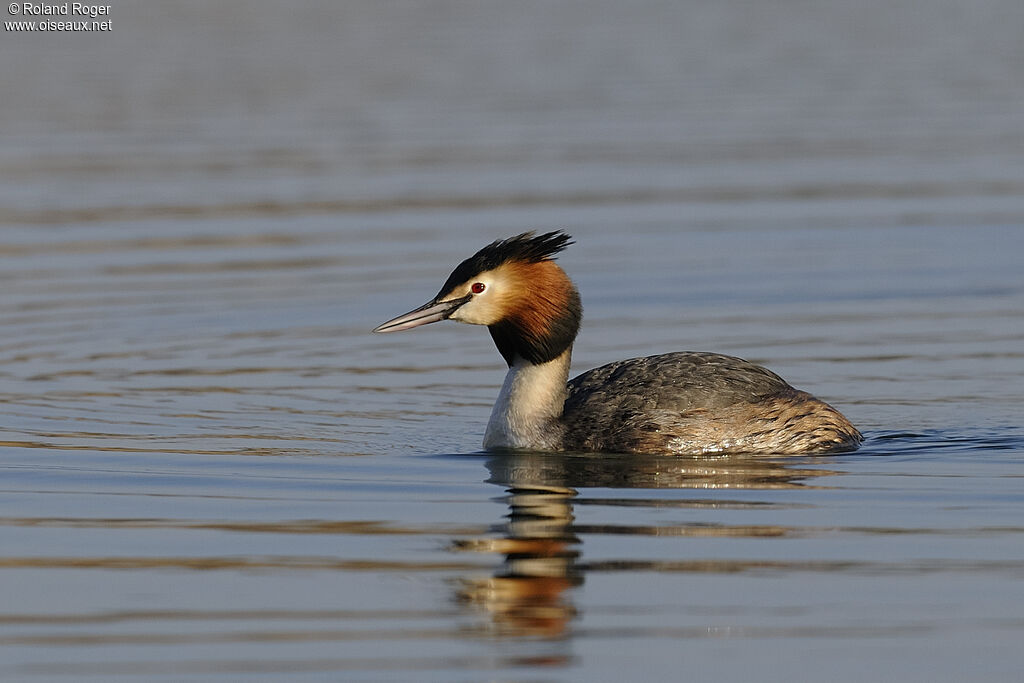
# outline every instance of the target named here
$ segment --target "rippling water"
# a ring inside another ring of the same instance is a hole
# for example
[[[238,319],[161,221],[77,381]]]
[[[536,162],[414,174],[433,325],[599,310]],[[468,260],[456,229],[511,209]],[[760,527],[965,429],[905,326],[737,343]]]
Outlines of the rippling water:
[[[1013,1],[867,3],[217,3],[118,3],[109,34],[4,34],[0,110],[0,538],[0,676],[6,680],[751,680],[1017,681],[1024,666],[1024,275],[1024,57],[1020,3]],[[858,453],[826,458],[690,458],[483,454],[478,449],[504,365],[483,329],[448,324],[377,338],[369,328],[432,297],[452,266],[491,240],[531,229],[567,229],[578,241],[559,260],[581,288],[586,313],[573,373],[625,357],[685,349],[722,351],[763,363],[843,410],[867,435]]]

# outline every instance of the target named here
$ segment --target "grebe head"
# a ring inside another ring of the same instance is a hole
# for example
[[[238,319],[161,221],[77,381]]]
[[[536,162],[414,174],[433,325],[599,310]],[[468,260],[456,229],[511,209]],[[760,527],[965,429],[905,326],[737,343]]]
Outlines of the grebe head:
[[[572,242],[571,237],[563,232],[555,231],[537,236],[529,232],[491,243],[457,266],[434,298],[425,305],[382,324],[372,331],[379,332],[401,331],[446,319],[487,326],[498,349],[511,367],[518,357],[535,364],[545,363],[559,356],[572,345],[579,328],[582,312],[579,296],[572,282],[552,258]]]

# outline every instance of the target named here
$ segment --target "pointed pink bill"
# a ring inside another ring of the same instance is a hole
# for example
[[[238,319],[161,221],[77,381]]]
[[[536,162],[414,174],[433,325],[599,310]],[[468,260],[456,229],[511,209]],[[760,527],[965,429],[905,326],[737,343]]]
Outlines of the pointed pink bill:
[[[454,311],[467,302],[472,296],[467,296],[458,299],[443,301],[432,301],[414,310],[383,323],[371,331],[375,333],[394,332],[408,330],[423,325],[440,321],[449,318]]]

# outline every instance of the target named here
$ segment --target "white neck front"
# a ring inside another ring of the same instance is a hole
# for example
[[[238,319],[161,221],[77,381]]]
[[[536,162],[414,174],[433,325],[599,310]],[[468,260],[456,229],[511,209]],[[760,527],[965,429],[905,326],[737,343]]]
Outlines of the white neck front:
[[[493,408],[484,439],[484,448],[517,448],[547,450],[556,450],[560,447],[562,436],[561,427],[558,421],[562,414],[565,400],[571,354],[571,347],[550,362],[537,365],[518,357],[509,369],[498,397]]]

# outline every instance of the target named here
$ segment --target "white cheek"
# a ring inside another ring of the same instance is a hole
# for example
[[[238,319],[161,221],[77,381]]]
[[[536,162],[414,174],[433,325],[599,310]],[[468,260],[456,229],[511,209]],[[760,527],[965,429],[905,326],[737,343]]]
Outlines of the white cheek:
[[[458,309],[452,315],[450,319],[469,324],[486,325],[492,324],[495,320],[495,313],[493,304],[489,297],[485,295],[479,295]]]
[[[483,318],[479,300],[475,299],[457,309],[452,315],[450,319],[460,322],[471,324],[487,324]]]

